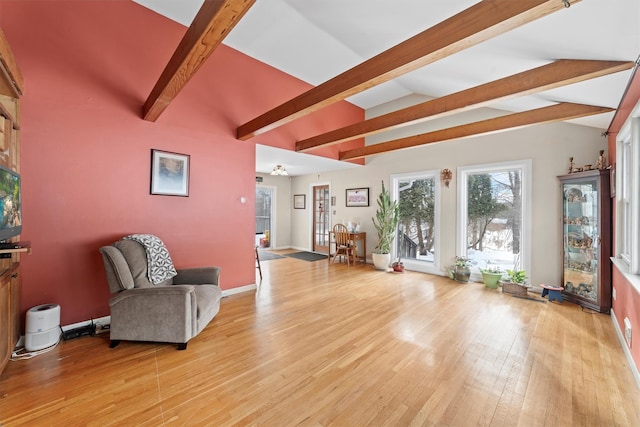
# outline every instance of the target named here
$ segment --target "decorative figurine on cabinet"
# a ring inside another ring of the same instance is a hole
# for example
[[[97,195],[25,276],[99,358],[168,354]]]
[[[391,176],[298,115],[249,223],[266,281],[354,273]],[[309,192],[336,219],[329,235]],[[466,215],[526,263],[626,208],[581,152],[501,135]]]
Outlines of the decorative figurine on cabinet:
[[[596,169],[602,170],[606,168],[606,159],[604,154],[604,150],[600,150],[598,159],[596,163]]]

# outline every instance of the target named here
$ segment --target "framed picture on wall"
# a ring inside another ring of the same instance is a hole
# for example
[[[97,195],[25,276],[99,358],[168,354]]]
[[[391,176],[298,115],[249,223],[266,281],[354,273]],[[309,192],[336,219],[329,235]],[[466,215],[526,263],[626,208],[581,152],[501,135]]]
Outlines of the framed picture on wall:
[[[293,196],[295,198],[293,199],[294,205],[294,209],[305,209],[305,195],[303,194],[297,194]]]
[[[346,189],[346,207],[365,207],[369,206],[369,187],[365,188]]]
[[[164,195],[189,197],[189,166],[190,156],[188,155],[151,149],[151,184],[150,193],[153,195]]]

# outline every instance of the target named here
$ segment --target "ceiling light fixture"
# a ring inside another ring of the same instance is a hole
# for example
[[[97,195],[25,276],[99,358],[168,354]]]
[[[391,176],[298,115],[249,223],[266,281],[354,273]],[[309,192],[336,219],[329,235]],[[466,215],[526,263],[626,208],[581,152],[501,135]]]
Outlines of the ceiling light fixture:
[[[274,167],[271,173],[271,175],[288,175],[288,173],[285,168],[281,165],[278,165]]]

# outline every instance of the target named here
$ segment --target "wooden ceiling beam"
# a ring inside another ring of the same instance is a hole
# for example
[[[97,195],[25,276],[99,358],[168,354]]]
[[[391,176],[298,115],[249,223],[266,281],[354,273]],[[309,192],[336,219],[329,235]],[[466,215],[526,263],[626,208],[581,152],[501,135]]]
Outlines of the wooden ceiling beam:
[[[570,103],[561,103],[555,105],[518,113],[511,114],[467,124],[385,142],[342,152],[338,155],[340,160],[351,160],[398,150],[420,146],[433,143],[479,135],[540,124],[567,120],[610,112],[615,109],[611,108]]]
[[[328,146],[428,120],[438,118],[521,96],[529,95],[613,73],[630,69],[634,66],[634,62],[583,60],[558,60],[553,63],[455,93],[347,126],[297,142],[296,151],[307,151],[324,146]]]
[[[565,8],[562,0],[484,0],[362,63],[255,118],[237,128],[237,139],[245,140],[285,124],[319,109],[434,62],[554,12]],[[571,0],[572,4],[581,0]]]
[[[203,4],[168,63],[150,94],[143,107],[143,119],[151,121],[155,121],[168,106],[205,61],[220,44],[255,2],[255,0],[204,0]]]

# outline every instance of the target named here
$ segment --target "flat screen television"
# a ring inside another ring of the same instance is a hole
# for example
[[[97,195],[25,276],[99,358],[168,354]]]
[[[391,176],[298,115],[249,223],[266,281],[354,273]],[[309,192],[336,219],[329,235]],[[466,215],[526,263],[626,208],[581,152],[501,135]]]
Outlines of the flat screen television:
[[[4,241],[20,234],[22,230],[21,205],[21,179],[18,173],[0,165],[0,242]]]

